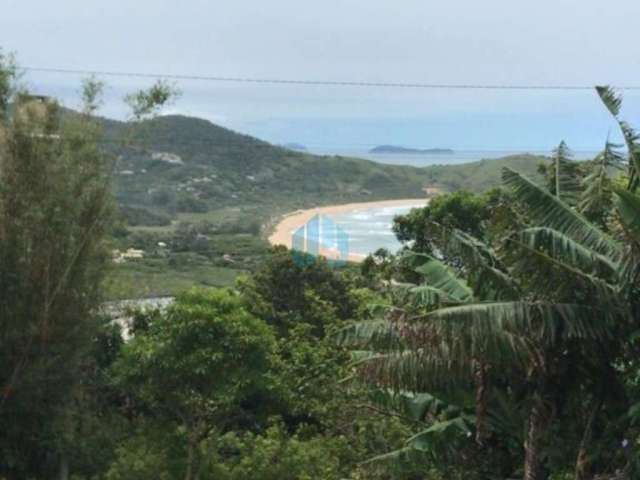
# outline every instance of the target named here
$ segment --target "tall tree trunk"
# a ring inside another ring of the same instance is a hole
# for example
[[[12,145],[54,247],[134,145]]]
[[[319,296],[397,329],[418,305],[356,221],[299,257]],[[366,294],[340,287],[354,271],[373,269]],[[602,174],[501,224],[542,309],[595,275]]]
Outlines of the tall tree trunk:
[[[475,361],[474,364],[475,369],[474,373],[475,389],[475,401],[476,423],[476,434],[475,439],[477,444],[482,446],[488,436],[487,425],[487,413],[488,409],[487,402],[487,398],[488,366],[481,361]]]
[[[600,398],[593,407],[586,424],[578,451],[575,470],[575,480],[587,480],[590,475],[590,460],[587,452],[593,436],[593,426],[602,405],[602,401]]]
[[[525,452],[524,473],[524,480],[544,480],[544,476],[542,466],[541,441],[543,435],[550,422],[550,415],[543,398],[537,397],[534,401],[529,417],[528,427],[524,445]]]
[[[187,460],[185,480],[193,480],[193,475],[195,459],[195,449],[196,447],[190,438],[188,442]]]
[[[62,454],[60,459],[59,478],[59,480],[68,480],[69,478],[69,465],[68,458],[66,454]]]

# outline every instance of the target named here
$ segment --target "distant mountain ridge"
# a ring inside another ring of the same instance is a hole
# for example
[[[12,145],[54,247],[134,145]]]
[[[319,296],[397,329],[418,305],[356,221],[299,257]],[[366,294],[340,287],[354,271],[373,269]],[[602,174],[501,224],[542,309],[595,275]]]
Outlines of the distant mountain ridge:
[[[450,149],[442,148],[418,149],[392,145],[381,145],[373,148],[369,150],[369,153],[376,154],[453,154],[454,150]]]

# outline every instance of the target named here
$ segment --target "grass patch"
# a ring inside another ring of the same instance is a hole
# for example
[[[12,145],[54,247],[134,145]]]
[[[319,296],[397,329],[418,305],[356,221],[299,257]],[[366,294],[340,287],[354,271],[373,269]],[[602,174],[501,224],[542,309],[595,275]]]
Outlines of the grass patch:
[[[109,271],[105,280],[104,287],[107,300],[112,300],[159,296],[174,296],[179,292],[194,286],[228,287],[233,286],[237,277],[245,272],[244,270],[219,266],[206,262],[196,265],[172,265],[164,259],[145,259],[114,265]]]

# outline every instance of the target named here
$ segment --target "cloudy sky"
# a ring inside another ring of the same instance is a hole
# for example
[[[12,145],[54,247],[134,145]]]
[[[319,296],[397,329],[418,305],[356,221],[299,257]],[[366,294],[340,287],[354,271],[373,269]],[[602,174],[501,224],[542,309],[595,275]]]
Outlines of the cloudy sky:
[[[393,0],[327,0],[314,2],[297,0],[134,0],[58,0],[1,0],[0,47],[16,53],[22,66],[162,74],[385,82],[545,85],[586,85],[605,84],[640,86],[640,0],[483,0]],[[202,116],[222,125],[278,143],[299,141],[319,150],[349,150],[385,143],[412,146],[494,150],[547,149],[565,138],[575,150],[599,148],[613,125],[591,91],[528,91],[434,90],[318,86],[284,86],[185,81],[177,83],[183,93],[168,112]],[[36,91],[57,95],[73,107],[81,77],[28,71],[24,79]],[[121,118],[126,114],[121,101],[123,94],[146,84],[133,78],[109,77],[104,114]],[[627,91],[624,115],[640,126],[640,91]]]

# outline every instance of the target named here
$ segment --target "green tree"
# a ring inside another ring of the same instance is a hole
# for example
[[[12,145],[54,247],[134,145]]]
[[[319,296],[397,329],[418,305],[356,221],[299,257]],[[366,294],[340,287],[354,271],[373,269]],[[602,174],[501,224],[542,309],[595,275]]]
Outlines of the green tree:
[[[493,208],[501,201],[503,194],[500,190],[495,189],[483,194],[477,195],[467,191],[461,191],[440,195],[432,199],[426,207],[412,210],[406,215],[394,217],[393,230],[399,240],[404,243],[412,242],[412,250],[422,252],[431,252],[434,246],[429,224],[434,222],[449,228],[456,228],[470,235],[481,238],[486,232],[485,226],[492,213]]]
[[[591,163],[590,170],[583,180],[583,190],[580,196],[579,209],[586,217],[601,227],[606,228],[606,224],[613,208],[613,188],[615,180],[611,178],[611,174],[624,170],[624,156],[617,150],[620,146],[607,141],[604,148]]]
[[[180,295],[166,313],[155,317],[146,331],[141,331],[124,347],[123,353],[114,366],[117,382],[143,405],[184,431],[186,457],[184,479],[194,479],[201,459],[197,457],[200,443],[214,431],[224,431],[234,419],[242,403],[257,392],[268,387],[267,373],[272,363],[275,350],[275,338],[270,328],[261,320],[253,316],[244,308],[242,300],[238,295],[226,290],[206,290],[192,289]]]
[[[348,455],[349,446],[346,438],[335,437],[331,438],[319,435],[290,434],[282,423],[276,423],[268,428],[261,436],[249,432],[240,434],[230,433],[219,439],[216,450],[212,456],[207,478],[223,480],[251,480],[258,478],[265,480],[341,480],[345,478],[344,465],[341,458]],[[230,456],[228,452],[233,452]]]
[[[307,261],[297,261],[289,250],[284,247],[274,247],[266,259],[253,275],[239,283],[239,288],[247,301],[248,308],[255,314],[275,327],[280,335],[286,335],[289,329],[300,323],[312,324],[314,333],[318,336],[323,336],[327,327],[336,320],[345,320],[352,317],[356,303],[349,294],[348,285],[337,271],[331,269],[324,258],[308,257]]]
[[[0,56],[0,425],[3,433],[0,437],[0,474],[8,478],[51,478],[55,475],[68,476],[70,457],[69,438],[73,436],[75,412],[84,384],[87,363],[91,363],[92,342],[98,337],[100,321],[97,314],[101,298],[100,286],[109,256],[105,238],[110,230],[113,210],[110,179],[115,159],[101,150],[102,130],[94,115],[100,104],[102,84],[94,79],[84,81],[81,112],[70,112],[61,108],[53,98],[32,95],[17,84],[18,69],[11,56]]]
[[[111,161],[97,148],[101,130],[87,113],[65,117],[55,101],[32,96],[22,90],[11,97],[5,97],[13,89],[1,88],[5,96],[0,101],[0,106],[11,105],[12,111],[0,111],[0,326],[2,330],[0,349],[0,424],[3,431],[0,464],[0,472],[11,477],[42,476],[50,478],[61,463],[55,428],[56,421],[70,400],[81,362],[96,328],[94,310],[100,299],[99,288],[107,259],[104,238],[109,228],[111,215],[110,176]],[[0,65],[3,85],[12,78],[12,68]],[[85,102],[85,113],[91,107]]]
[[[574,205],[578,198],[583,173],[581,164],[573,159],[573,154],[564,140],[562,141],[553,151],[550,160],[548,164],[543,163],[539,165],[539,170],[546,178],[548,190],[554,195],[569,204]]]

